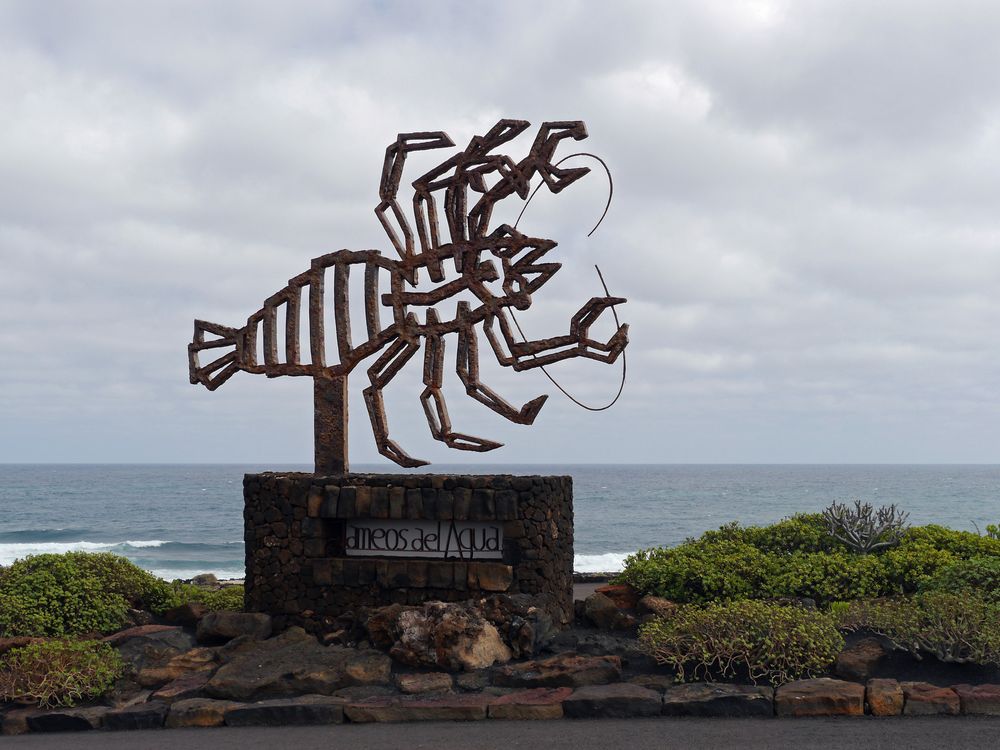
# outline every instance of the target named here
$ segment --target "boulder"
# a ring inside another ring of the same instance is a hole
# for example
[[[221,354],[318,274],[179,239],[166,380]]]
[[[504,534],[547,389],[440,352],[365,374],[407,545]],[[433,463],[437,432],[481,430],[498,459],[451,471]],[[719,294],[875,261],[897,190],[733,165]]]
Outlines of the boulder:
[[[890,716],[898,716],[903,712],[904,696],[902,688],[896,679],[872,679],[867,682],[866,689],[866,701],[869,713],[873,716],[881,717]]]
[[[163,666],[180,653],[189,651],[196,645],[191,635],[178,626],[147,625],[127,629],[108,636],[103,640],[116,648],[126,663],[137,673],[147,668]]]
[[[431,673],[401,674],[396,675],[396,683],[401,692],[405,694],[412,694],[449,691],[453,686],[452,675],[441,672],[433,672]]]
[[[573,692],[573,688],[537,688],[512,692],[496,698],[488,705],[488,716],[492,719],[534,720],[555,719],[562,718],[564,714],[562,704]]]
[[[490,685],[491,674],[489,669],[484,669],[471,672],[461,673],[455,676],[454,682],[456,687],[463,691],[472,692],[482,690]]]
[[[0,734],[5,735],[17,735],[26,733],[31,730],[28,725],[28,717],[40,712],[38,708],[21,708],[7,711],[0,715]]]
[[[773,716],[774,712],[773,698],[774,694],[772,687],[711,683],[692,683],[668,687],[664,694],[662,714],[673,716],[730,717]]]
[[[143,668],[136,676],[137,683],[144,687],[157,687],[192,673],[213,671],[219,663],[220,657],[216,649],[202,647],[178,654],[170,659],[167,663],[161,666]]]
[[[382,653],[369,649],[356,649],[321,645],[301,628],[293,627],[274,638],[249,644],[238,652],[211,677],[205,688],[207,695],[216,698],[247,701],[312,693],[326,695],[349,685],[387,683],[390,677],[390,660]]]
[[[161,687],[152,694],[152,699],[170,703],[186,699],[203,697],[207,683],[211,676],[211,671],[199,671],[183,675]]]
[[[616,683],[614,684],[585,686],[577,689],[563,701],[563,709],[565,716],[573,718],[624,718],[660,715],[662,708],[662,697],[659,692],[628,683]]]
[[[194,727],[214,727],[223,725],[226,711],[240,704],[229,701],[197,698],[178,701],[171,705],[164,725],[169,728]]]
[[[637,604],[637,609],[640,614],[651,614],[658,617],[671,617],[676,612],[677,606],[675,603],[665,598],[651,595],[648,595],[641,598]]]
[[[534,656],[555,633],[551,611],[559,605],[553,603],[553,596],[546,594],[532,596],[524,594],[493,594],[474,603],[473,607],[486,619],[496,627],[503,640],[510,648],[515,659]]]
[[[959,684],[951,687],[959,697],[962,713],[969,715],[990,715],[995,716],[1000,715],[1000,685],[994,684],[969,685],[965,684]]]
[[[429,602],[420,609],[401,612],[397,621],[400,636],[390,650],[390,655],[399,662],[413,666],[427,666],[453,671],[470,671],[509,661],[512,655],[511,651],[501,639],[495,627],[468,605],[439,602]]]
[[[214,590],[220,588],[220,583],[217,577],[211,573],[205,573],[194,576],[189,582],[193,585]]]
[[[570,652],[544,659],[503,666],[493,670],[493,684],[503,687],[578,687],[616,682],[621,679],[621,659],[616,656],[583,656]]]
[[[835,716],[842,715],[859,716],[864,714],[864,701],[865,689],[863,685],[829,678],[818,678],[795,681],[778,687],[775,693],[775,709],[778,716]]]
[[[924,682],[902,682],[901,686],[904,696],[903,715],[956,715],[960,713],[961,705],[959,697],[955,691],[950,688],[937,686]]]
[[[193,627],[209,612],[208,608],[204,603],[195,601],[185,603],[167,610],[163,614],[163,619],[167,622],[171,624]]]
[[[27,721],[28,726],[32,732],[55,732],[99,729],[102,725],[104,716],[112,709],[105,707],[93,707],[89,708],[72,708],[58,709],[35,713],[28,716]]]
[[[630,585],[626,584],[608,584],[596,588],[594,592],[604,595],[613,601],[618,608],[623,609],[636,609],[639,601],[639,592]]]
[[[600,593],[594,593],[587,597],[584,603],[584,617],[597,627],[605,630],[624,629],[635,625],[635,619],[621,611],[612,599]]]
[[[401,614],[405,611],[415,610],[417,607],[410,607],[399,604],[392,604],[375,610],[363,624],[370,642],[374,647],[386,650],[390,649],[399,638],[400,632],[397,622]]]
[[[888,652],[877,638],[867,637],[844,649],[838,656],[834,668],[834,673],[843,679],[862,681],[867,680],[878,663]]]
[[[345,699],[321,695],[305,695],[299,697],[271,700],[233,706],[224,713],[225,724],[232,727],[247,726],[273,726],[343,724]]]
[[[237,637],[246,635],[258,639],[266,639],[272,634],[272,621],[270,615],[259,613],[217,611],[207,613],[198,621],[196,636],[199,643],[212,644],[221,644]]]
[[[442,696],[424,697],[374,698],[349,704],[344,708],[345,714],[350,721],[356,723],[385,722],[478,720],[486,719],[488,707],[495,697],[482,694],[447,694]]]
[[[155,729],[162,727],[170,707],[164,702],[155,701],[135,705],[124,708],[114,709],[105,714],[103,721],[103,728],[110,730],[132,730]]]

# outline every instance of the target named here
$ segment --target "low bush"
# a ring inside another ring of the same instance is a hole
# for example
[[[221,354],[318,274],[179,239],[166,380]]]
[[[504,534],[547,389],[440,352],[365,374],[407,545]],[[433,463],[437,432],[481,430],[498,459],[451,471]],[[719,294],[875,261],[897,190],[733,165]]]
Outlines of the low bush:
[[[797,515],[766,527],[743,527],[733,522],[675,547],[644,550],[628,557],[618,581],[630,584],[641,592],[660,595],[680,603],[703,603],[747,598],[810,597],[822,605],[835,601],[915,593],[940,571],[965,559],[1000,559],[1000,540],[933,525],[909,528],[901,534],[897,545],[871,554],[858,554],[829,535],[821,514]],[[983,585],[994,585],[983,578]]]
[[[208,589],[176,580],[166,585],[168,588],[166,596],[151,610],[157,614],[161,614],[168,609],[190,602],[201,602],[210,610],[242,611],[244,604],[244,587],[240,585],[227,586],[219,589]]]
[[[69,552],[62,554],[47,554],[25,557],[0,571],[0,635],[62,636],[95,632],[111,632],[124,625],[129,607],[152,609],[162,606],[169,594],[168,584],[136,566],[125,558],[108,553]]]
[[[720,600],[754,598],[759,596],[769,573],[769,561],[767,554],[741,541],[719,539],[711,541],[692,541],[674,548],[657,548],[638,552],[626,559],[624,569],[618,580],[631,585],[642,593],[650,593],[676,601],[702,603]]]
[[[955,593],[929,591],[909,597],[851,602],[837,607],[839,625],[846,630],[867,629],[884,636],[898,649],[907,651],[918,658],[930,654],[945,662],[968,663],[1000,666],[1000,606],[971,591]]]
[[[0,700],[32,702],[41,707],[72,706],[79,700],[98,698],[107,691],[124,671],[124,665],[118,652],[108,644],[96,641],[53,640],[33,643],[23,647],[12,649],[0,658]]]
[[[832,616],[819,611],[758,601],[743,600],[724,604],[712,604],[702,607],[691,605],[680,606],[672,617],[656,619],[640,627],[640,640],[659,663],[675,668],[678,681],[745,677],[754,682],[765,680],[775,685],[823,672],[832,664],[845,644]]]
[[[828,553],[797,553],[770,560],[771,572],[760,595],[769,598],[811,598],[819,605],[824,606],[832,602],[862,597],[873,597],[882,595],[887,591],[888,583],[884,567],[878,559],[871,555],[860,555],[837,551]]]
[[[971,590],[975,595],[994,603],[1000,603],[1000,558],[992,557],[977,557],[967,560],[959,560],[939,568],[934,574],[927,577],[920,585],[920,591],[940,591],[952,593]]]

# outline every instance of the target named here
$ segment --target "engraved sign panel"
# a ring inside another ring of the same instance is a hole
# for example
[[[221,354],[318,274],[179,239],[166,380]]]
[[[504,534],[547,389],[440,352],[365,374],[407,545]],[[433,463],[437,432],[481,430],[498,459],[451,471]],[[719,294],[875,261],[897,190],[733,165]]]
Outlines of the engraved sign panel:
[[[503,559],[503,530],[500,524],[483,522],[409,520],[353,519],[345,523],[345,551],[348,556],[382,556],[475,559]]]

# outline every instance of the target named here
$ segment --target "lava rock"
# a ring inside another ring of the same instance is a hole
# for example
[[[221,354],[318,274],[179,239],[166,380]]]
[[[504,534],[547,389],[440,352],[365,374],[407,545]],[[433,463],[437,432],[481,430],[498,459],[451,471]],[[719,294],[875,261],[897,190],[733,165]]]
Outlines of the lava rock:
[[[864,681],[868,679],[881,659],[886,656],[888,652],[879,640],[873,637],[867,637],[844,649],[838,656],[834,668],[834,673],[840,677],[850,680]]]
[[[503,687],[577,687],[618,682],[621,678],[621,659],[616,656],[584,656],[569,652],[545,659],[503,666],[493,670],[493,684]]]
[[[814,716],[863,715],[865,689],[863,685],[829,678],[818,678],[791,682],[777,688],[775,692],[775,709],[778,716]]]
[[[563,709],[565,716],[573,718],[623,718],[660,715],[662,708],[662,697],[658,692],[628,683],[617,683],[604,685],[591,685],[579,688],[563,701]]]
[[[693,683],[669,687],[664,693],[662,714],[673,716],[731,717],[773,716],[774,710],[773,700],[774,692],[771,687],[712,683]]]
[[[216,672],[208,682],[205,689],[210,697],[246,701],[313,693],[328,695],[339,689],[350,685],[387,683],[390,678],[390,660],[383,653],[367,649],[356,649],[321,645],[301,628],[293,627],[276,637],[244,647]]]
[[[272,634],[272,621],[270,615],[259,613],[217,611],[208,613],[198,621],[196,636],[199,643],[212,644],[221,644],[237,637],[246,635],[258,639],[266,639]]]
[[[896,679],[872,679],[867,682],[866,689],[866,700],[870,714],[879,717],[892,716],[897,716],[902,713],[904,704],[904,692]]]
[[[270,700],[234,706],[225,712],[225,724],[232,727],[249,726],[321,725],[343,723],[346,699],[320,695],[305,695],[292,698]]]

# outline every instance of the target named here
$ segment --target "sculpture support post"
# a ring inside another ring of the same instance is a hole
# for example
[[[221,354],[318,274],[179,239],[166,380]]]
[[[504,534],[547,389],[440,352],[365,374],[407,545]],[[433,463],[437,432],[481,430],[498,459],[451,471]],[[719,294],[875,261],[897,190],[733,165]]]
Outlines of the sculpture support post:
[[[347,375],[332,377],[314,376],[314,431],[315,453],[315,473],[324,475],[345,474],[349,472],[348,459],[348,428]]]

